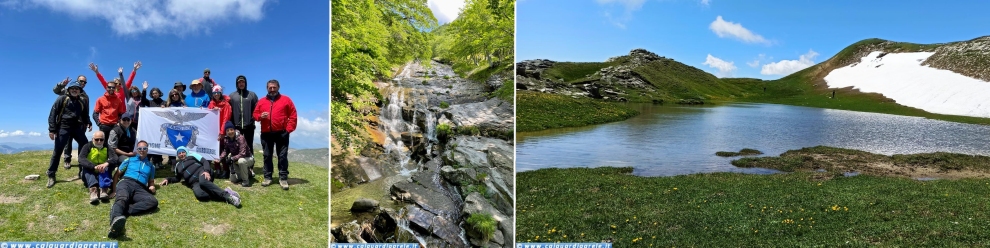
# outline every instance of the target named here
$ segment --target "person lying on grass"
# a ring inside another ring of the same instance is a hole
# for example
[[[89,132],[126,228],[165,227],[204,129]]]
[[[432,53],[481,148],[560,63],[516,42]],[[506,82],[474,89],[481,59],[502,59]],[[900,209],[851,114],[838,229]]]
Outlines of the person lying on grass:
[[[115,239],[124,235],[127,217],[137,215],[149,213],[158,207],[159,202],[154,195],[156,191],[154,184],[155,170],[148,158],[148,143],[142,140],[137,143],[136,150],[138,156],[131,157],[122,161],[114,176],[114,181],[117,185],[115,193],[115,200],[110,213],[111,220],[108,238]]]
[[[177,155],[178,163],[175,165],[174,170],[176,176],[170,177],[161,183],[163,187],[171,183],[176,183],[184,180],[187,185],[191,187],[196,198],[201,201],[218,200],[224,200],[228,203],[236,207],[241,207],[239,194],[228,187],[224,190],[222,190],[212,182],[212,178],[210,172],[209,162],[199,154],[188,150],[183,146],[177,147]]]

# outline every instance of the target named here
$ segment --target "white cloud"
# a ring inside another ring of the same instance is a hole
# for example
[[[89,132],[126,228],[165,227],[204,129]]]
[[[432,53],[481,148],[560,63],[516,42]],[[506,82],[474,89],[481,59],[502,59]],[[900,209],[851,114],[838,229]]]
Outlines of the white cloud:
[[[317,117],[312,119],[300,116],[297,119],[297,128],[290,136],[290,148],[299,149],[325,148],[329,146],[329,122],[326,117],[326,113],[325,111],[322,117]],[[260,127],[257,127],[255,131],[255,143],[261,144]],[[262,147],[256,145],[255,150],[261,151]]]
[[[734,62],[729,62],[713,56],[710,54],[708,54],[706,60],[702,65],[707,65],[711,68],[714,68],[718,70],[718,76],[723,77],[731,76],[737,68],[734,64]]]
[[[250,21],[257,21],[263,19],[263,7],[275,0],[216,0],[210,1],[188,0],[160,0],[144,1],[122,0],[21,0],[21,4],[27,7],[42,7],[57,12],[69,14],[77,17],[101,19],[108,22],[115,33],[122,35],[134,35],[146,33],[182,35],[201,32],[210,32],[211,27],[226,22],[243,20]],[[5,2],[4,6],[15,5]]]
[[[35,136],[40,136],[40,133],[35,132],[27,133],[21,130],[16,130],[12,132],[8,132],[4,130],[0,130],[0,138],[13,137],[26,136],[24,135]]]
[[[607,10],[604,14],[613,24],[621,28],[625,29],[625,23],[632,19],[632,13],[637,10],[638,10],[645,4],[646,0],[594,0],[601,5],[611,5],[616,4],[621,5],[624,9],[622,14],[618,16],[614,16],[611,12]]]
[[[753,68],[758,68],[760,64],[764,62],[765,61],[772,60],[772,56],[768,58],[765,54],[759,54],[757,58],[750,62],[747,62],[747,66],[748,65]]]
[[[455,20],[465,5],[465,0],[428,0],[427,6],[430,8],[434,16],[440,24],[449,23]]]
[[[761,74],[766,75],[787,75],[796,72],[814,65],[815,64],[814,59],[820,54],[810,49],[807,54],[800,55],[798,60],[784,60],[767,64],[762,66]]]
[[[709,0],[701,0],[701,4],[706,5],[704,6],[709,6],[711,1]]]
[[[711,23],[709,27],[713,32],[721,38],[729,37],[748,43],[772,44],[772,42],[757,34],[747,29],[740,24],[726,21],[721,16],[717,16],[716,20]]]

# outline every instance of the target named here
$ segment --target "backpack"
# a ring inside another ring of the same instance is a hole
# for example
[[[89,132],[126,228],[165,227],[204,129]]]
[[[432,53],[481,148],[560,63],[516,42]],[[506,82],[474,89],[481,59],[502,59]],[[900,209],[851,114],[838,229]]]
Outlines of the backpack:
[[[62,95],[63,99],[61,109],[59,114],[57,117],[56,123],[58,124],[62,122],[62,119],[61,119],[65,109],[70,101],[70,96],[66,95]],[[82,112],[85,113],[88,111],[88,104],[84,105],[82,105]],[[80,102],[88,102],[86,98],[81,95],[79,97]]]

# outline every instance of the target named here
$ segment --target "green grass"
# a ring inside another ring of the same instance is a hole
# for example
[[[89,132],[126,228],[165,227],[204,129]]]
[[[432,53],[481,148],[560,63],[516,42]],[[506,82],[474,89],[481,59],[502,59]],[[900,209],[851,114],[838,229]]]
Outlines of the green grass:
[[[764,153],[758,150],[748,148],[744,148],[737,152],[732,152],[720,151],[715,153],[717,156],[726,157],[744,156],[753,155],[759,155]]]
[[[504,81],[500,87],[492,93],[492,97],[497,97],[505,102],[514,103],[515,86],[512,80]]]
[[[242,208],[238,209],[222,201],[198,202],[188,187],[178,184],[159,187],[156,197],[160,201],[158,212],[127,218],[126,238],[119,243],[125,247],[321,247],[328,246],[328,170],[309,164],[290,163],[290,189],[284,192],[277,184],[262,188],[259,181],[247,189],[219,178],[214,182],[222,188],[230,187],[241,194]],[[109,227],[109,212],[113,202],[90,205],[88,191],[82,187],[80,179],[65,183],[65,179],[77,177],[78,169],[75,165],[69,170],[60,167],[57,175],[58,183],[52,188],[45,188],[46,181],[45,172],[51,152],[37,151],[0,156],[0,217],[0,240],[11,241],[113,241],[105,237]],[[256,154],[256,178],[261,180],[262,154]],[[22,179],[29,174],[40,174],[41,178],[35,182]],[[158,181],[172,174],[159,171]]]
[[[560,80],[569,83],[586,78],[603,68],[617,64],[618,63],[588,62],[557,62],[551,67],[545,70],[541,76],[545,79],[550,79],[555,81]]]
[[[816,146],[788,151],[776,157],[744,158],[732,161],[733,165],[746,168],[755,167],[775,169],[788,172],[803,170],[824,169],[828,171],[840,172],[852,168],[860,168],[861,171],[878,175],[886,175],[890,169],[871,169],[865,165],[870,164],[889,164],[895,167],[931,167],[940,171],[959,170],[968,170],[984,172],[990,172],[990,157],[984,156],[941,152],[914,154],[900,154],[889,156],[862,151],[824,146]]]
[[[920,181],[903,178],[866,176],[842,177],[824,181],[813,180],[815,172],[802,172],[768,175],[725,173],[702,174],[668,177],[641,177],[630,175],[632,168],[602,168],[546,169],[523,172],[518,174],[517,242],[597,242],[614,238],[614,247],[670,247],[674,246],[719,247],[728,244],[743,247],[834,246],[988,246],[990,242],[985,229],[990,223],[990,207],[985,203],[986,195],[990,194],[990,179],[976,179]]]
[[[554,128],[583,126],[625,120],[638,114],[638,112],[622,104],[607,102],[586,98],[576,99],[566,96],[544,93],[525,91],[517,91],[517,131],[524,132],[541,130]]]
[[[490,239],[494,237],[494,232],[496,228],[496,222],[491,214],[483,213],[476,213],[470,215],[466,221],[475,231],[477,231],[486,237],[486,239]]]

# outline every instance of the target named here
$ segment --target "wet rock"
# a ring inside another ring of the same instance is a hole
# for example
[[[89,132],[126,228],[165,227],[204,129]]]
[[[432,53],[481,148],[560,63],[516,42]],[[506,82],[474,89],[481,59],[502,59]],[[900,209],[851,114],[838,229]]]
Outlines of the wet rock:
[[[394,197],[399,198],[408,203],[413,203],[422,208],[432,213],[440,215],[452,213],[458,210],[459,205],[447,196],[433,189],[428,188],[419,182],[408,181],[404,181],[395,184],[390,188],[390,192]],[[436,187],[431,183],[427,183],[431,188]]]
[[[466,245],[460,237],[460,227],[452,221],[442,216],[433,214],[432,212],[424,210],[415,206],[411,205],[406,207],[406,220],[416,229],[422,232],[439,238],[453,247],[463,247]]]
[[[380,206],[378,201],[366,198],[360,198],[355,200],[350,211],[356,213],[366,212],[370,212],[375,210]]]
[[[340,228],[340,232],[342,237],[342,241],[346,243],[367,243],[362,237],[362,230],[361,225],[356,222],[358,221],[354,221],[343,224]]]

